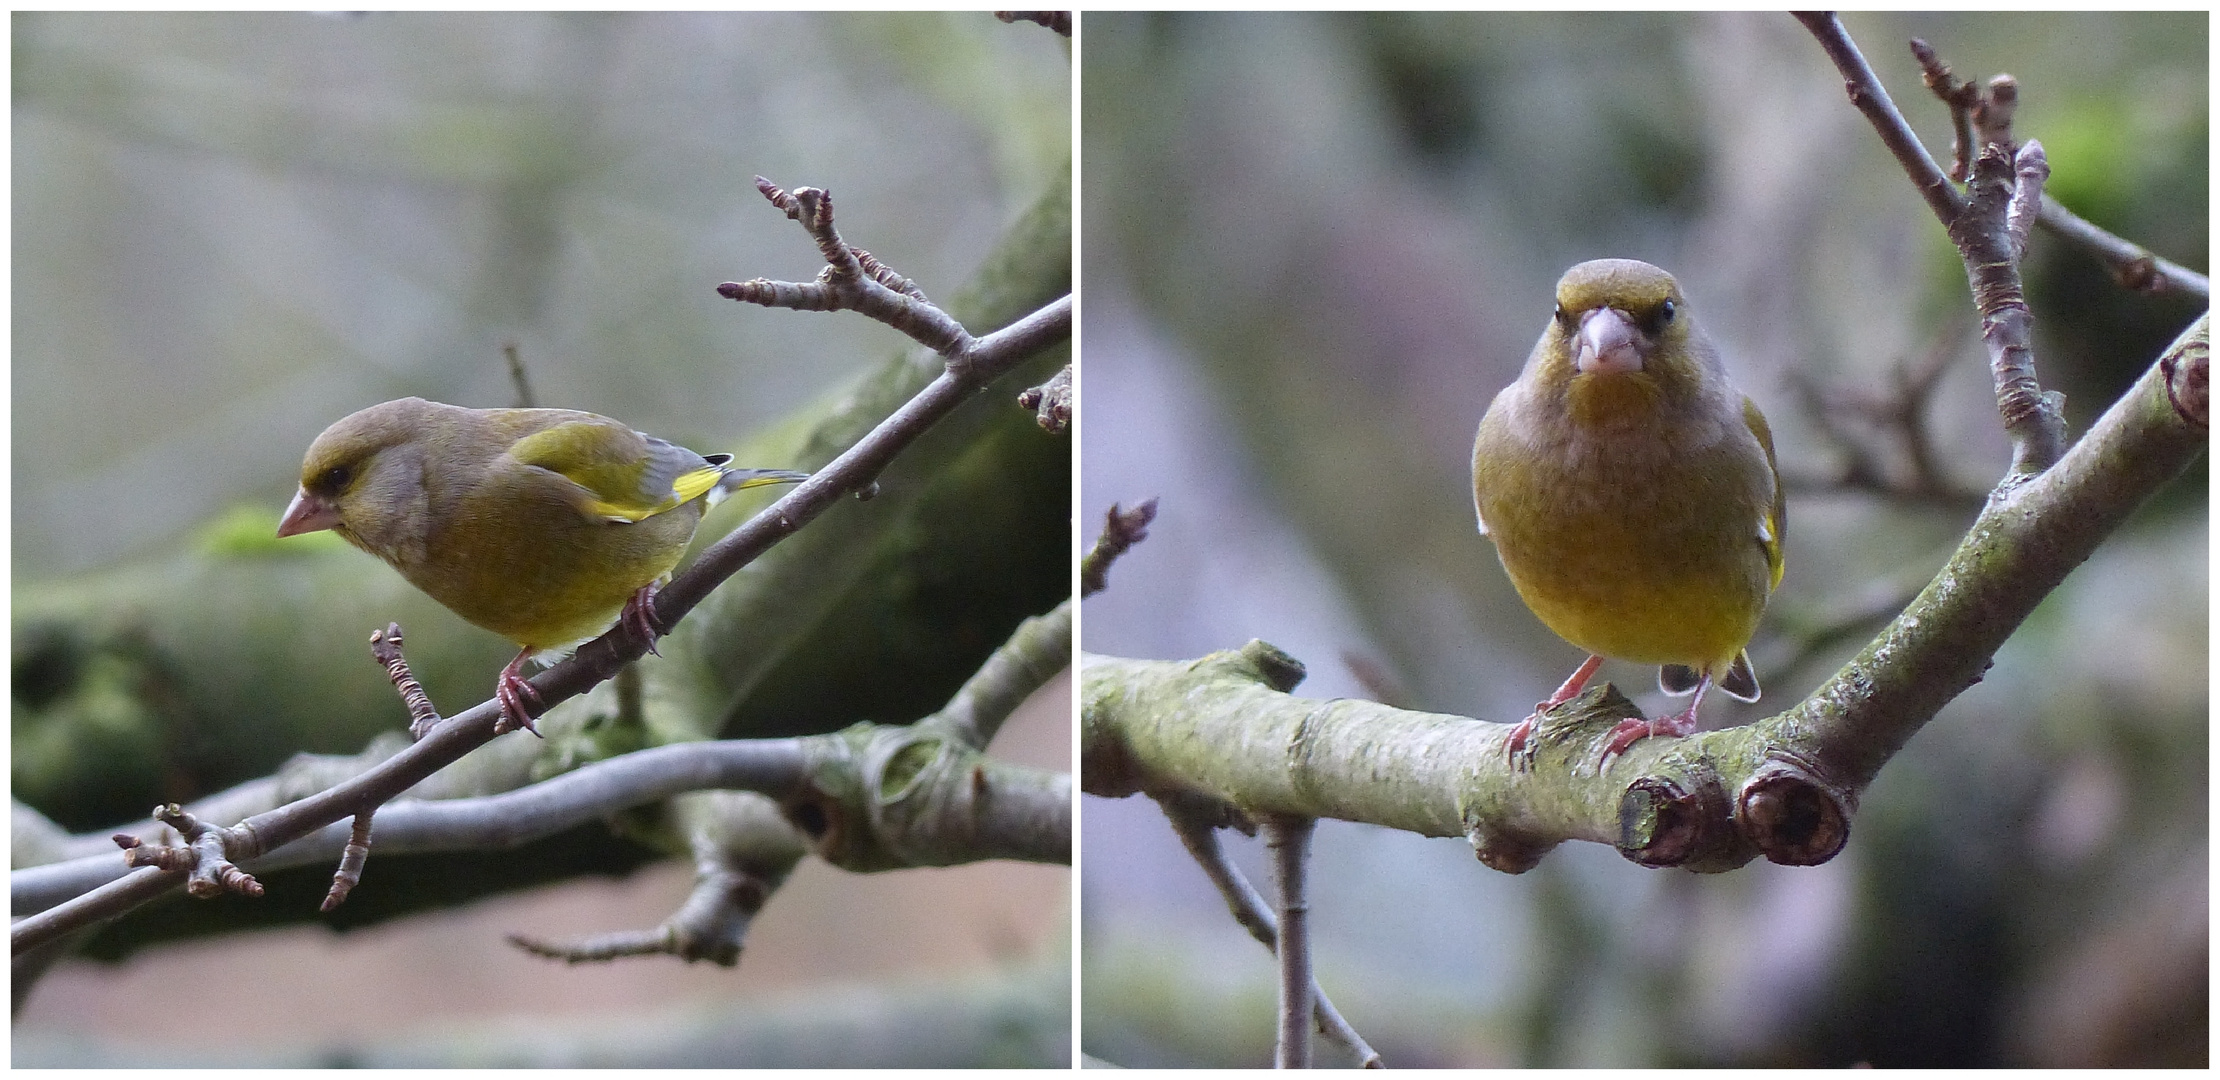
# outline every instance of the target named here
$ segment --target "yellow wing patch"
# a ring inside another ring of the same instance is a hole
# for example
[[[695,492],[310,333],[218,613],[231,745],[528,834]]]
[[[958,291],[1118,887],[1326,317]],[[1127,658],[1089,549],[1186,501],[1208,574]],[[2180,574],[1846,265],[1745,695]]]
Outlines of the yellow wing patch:
[[[715,487],[724,474],[724,470],[720,465],[710,464],[683,474],[675,479],[672,486],[676,505],[685,503],[705,494]]]
[[[669,484],[656,483],[658,471],[667,476],[674,463],[665,457],[677,448],[654,442],[616,423],[579,420],[561,423],[518,440],[509,451],[518,462],[560,474],[583,490],[579,508],[587,516],[610,522],[635,523],[675,508],[715,486],[723,471],[710,462],[680,474]]]
[[[1768,424],[1754,402],[1745,395],[1743,402],[1743,414],[1746,424],[1764,449],[1774,486],[1773,502],[1758,523],[1757,535],[1769,566],[1769,591],[1778,588],[1785,571],[1784,551],[1786,523],[1785,487],[1781,479],[1774,447]]]

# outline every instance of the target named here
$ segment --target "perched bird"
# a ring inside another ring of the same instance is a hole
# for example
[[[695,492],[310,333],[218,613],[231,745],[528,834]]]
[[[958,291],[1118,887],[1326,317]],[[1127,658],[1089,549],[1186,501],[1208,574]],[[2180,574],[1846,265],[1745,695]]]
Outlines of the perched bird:
[[[1671,274],[1643,262],[1608,258],[1574,265],[1557,284],[1555,311],[1517,380],[1497,394],[1479,426],[1474,447],[1473,478],[1477,513],[1519,595],[1547,627],[1591,656],[1510,736],[1513,765],[1531,762],[1533,730],[1543,712],[1577,695],[1605,657],[1660,665],[1659,686],[1670,695],[1694,694],[1685,712],[1656,720],[1624,720],[1607,739],[1604,762],[1648,735],[1688,735],[1705,691],[1715,683],[1737,700],[1755,701],[1761,691],[1745,651],[1770,594],[1782,578],[1786,508],[1769,430],[1757,406],[1729,383],[1721,361]]]
[[[708,505],[739,489],[807,479],[803,472],[731,468],[729,455],[701,455],[597,414],[559,409],[469,409],[411,397],[375,405],[341,419],[319,435],[306,453],[298,490],[277,527],[279,537],[327,529],[388,563],[418,588],[468,621],[523,646],[496,681],[503,713],[496,734],[532,725],[539,698],[519,672],[525,659],[546,651],[563,652],[602,633],[622,615],[654,641],[645,603],[681,557]]]

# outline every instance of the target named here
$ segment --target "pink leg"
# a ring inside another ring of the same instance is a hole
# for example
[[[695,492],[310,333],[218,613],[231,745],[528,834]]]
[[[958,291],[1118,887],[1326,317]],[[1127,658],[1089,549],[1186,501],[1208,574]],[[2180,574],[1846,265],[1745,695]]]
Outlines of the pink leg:
[[[661,656],[654,644],[662,634],[656,625],[650,607],[653,598],[658,589],[654,582],[641,587],[627,602],[620,616],[620,623],[628,627],[645,642],[647,652]]]
[[[503,715],[495,724],[495,735],[521,729],[530,731],[536,736],[540,736],[532,719],[542,704],[537,691],[523,679],[521,672],[523,663],[539,650],[527,646],[503,669],[497,680],[497,695]]]
[[[1516,725],[1507,740],[1507,750],[1512,767],[1516,770],[1530,768],[1535,748],[1531,741],[1542,714],[1576,696],[1599,668],[1603,658],[1592,654],[1575,672],[1571,674],[1549,698],[1537,704],[1533,713]]]
[[[1696,711],[1705,693],[1713,682],[1707,671],[1702,676],[1687,708],[1681,713],[1652,720],[1630,719],[1622,721],[1612,729],[1599,762],[1599,771],[1608,767],[1611,761],[1641,739],[1654,736],[1682,737],[1692,733],[1696,727]]]

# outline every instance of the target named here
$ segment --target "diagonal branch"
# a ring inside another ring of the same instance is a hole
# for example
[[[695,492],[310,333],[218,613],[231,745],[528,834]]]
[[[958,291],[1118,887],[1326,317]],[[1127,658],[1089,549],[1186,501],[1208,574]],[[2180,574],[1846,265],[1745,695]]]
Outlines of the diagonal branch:
[[[672,626],[726,578],[852,492],[865,488],[896,455],[981,388],[1040,349],[1069,339],[1072,307],[1068,295],[992,334],[965,341],[938,378],[820,471],[725,537],[657,596],[651,616],[659,626]],[[493,738],[499,707],[489,700],[445,721],[381,765],[321,792],[249,818],[232,827],[213,830],[228,861],[245,864],[345,818],[371,813],[425,778]],[[68,903],[13,924],[11,939],[16,953],[96,920],[115,917],[184,883],[187,870],[147,866]],[[599,684],[645,653],[648,642],[622,624],[531,681],[548,708]],[[381,844],[392,844],[392,818],[379,817]]]
[[[2150,295],[2185,294],[2209,301],[2209,277],[2157,256],[2140,246],[2116,236],[2081,217],[2053,200],[2045,200],[2041,210],[2040,223],[2052,233],[2081,247],[2107,266],[2123,287]]]
[[[1188,793],[1173,792],[1161,795],[1157,800],[1180,840],[1219,892],[1235,921],[1248,930],[1251,936],[1276,955],[1279,947],[1279,925],[1265,900],[1226,857],[1216,833],[1225,808],[1209,800],[1197,798]],[[1365,1041],[1328,998],[1313,977],[1311,991],[1317,1028],[1321,1033],[1350,1050],[1364,1068],[1384,1068],[1380,1055]]]
[[[1833,12],[1799,12],[1794,15],[1811,32],[1845,78],[1845,89],[1853,104],[1864,113],[1884,143],[1905,170],[1937,219],[1946,225],[1956,218],[1966,201],[1915,134]]]
[[[920,722],[940,727],[971,747],[983,749],[1018,705],[1070,665],[1074,606],[1068,598],[1048,613],[1024,620],[1008,641],[998,648],[940,711]]]
[[[1969,196],[1961,196],[1918,141],[1855,44],[1832,13],[1798,13],[1798,17],[1842,72],[1851,101],[1863,112],[1948,231],[1965,264],[1982,324],[2004,428],[2014,447],[2013,473],[2024,477],[2048,467],[2064,449],[2063,398],[2043,391],[2036,379],[2032,345],[2032,321],[2021,286],[2018,261],[2049,170],[2038,142],[2014,149],[2008,128],[2016,105],[2016,83],[2004,75],[1991,82],[1990,93],[1975,103],[1972,122],[1984,144],[1974,164]],[[1914,47],[1932,85],[1950,85],[1947,70],[1924,43]],[[1938,90],[1957,109],[1952,91]]]
[[[791,219],[799,222],[817,243],[828,264],[813,283],[778,282],[761,278],[717,285],[718,294],[737,301],[804,311],[856,311],[891,326],[953,361],[971,342],[966,329],[931,302],[914,283],[878,262],[869,252],[848,245],[835,229],[830,192],[805,186],[789,193],[759,175],[755,180],[758,190]]]
[[[1081,668],[1082,786],[1093,795],[1192,791],[1257,813],[1335,817],[1437,836],[1465,835],[1487,865],[1514,873],[1533,867],[1555,844],[1571,838],[1611,844],[1633,861],[1716,872],[1758,856],[1798,866],[1826,861],[1841,849],[1860,795],[1886,761],[1946,703],[1978,679],[1998,647],[2042,600],[2141,504],[2206,451],[2206,421],[2198,407],[2209,364],[2209,318],[2201,318],[2175,341],[2136,384],[2050,470],[1998,489],[1951,559],[1914,601],[1853,660],[1803,702],[1753,725],[1640,743],[1600,775],[1573,766],[1593,761],[1614,722],[1640,713],[1608,686],[1594,690],[1544,716],[1538,753],[1555,765],[1515,776],[1503,750],[1512,725],[1396,709],[1366,701],[1300,699],[1284,692],[1297,662],[1263,642],[1189,662],[1141,661],[1083,654]]]
[[[750,792],[708,791],[681,797],[678,813],[691,837],[696,883],[682,905],[653,929],[610,932],[563,945],[523,934],[510,934],[508,941],[529,953],[572,963],[608,961],[631,956],[670,955],[688,962],[704,960],[729,968],[737,963],[751,922],[809,849],[773,801]]]

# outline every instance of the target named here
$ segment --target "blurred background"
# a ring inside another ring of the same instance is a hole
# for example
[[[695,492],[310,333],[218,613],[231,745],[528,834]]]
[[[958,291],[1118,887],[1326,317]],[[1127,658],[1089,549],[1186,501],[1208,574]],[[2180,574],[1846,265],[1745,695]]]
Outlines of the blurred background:
[[[869,319],[738,306],[713,292],[725,279],[813,277],[824,264],[808,237],[756,193],[753,176],[831,190],[845,234],[944,302],[971,280],[1002,235],[1069,173],[1071,64],[1066,38],[983,14],[19,14],[13,17],[13,576],[19,590],[98,581],[125,564],[155,576],[192,558],[212,529],[266,533],[296,483],[302,451],[329,422],[365,405],[410,393],[474,407],[516,403],[503,346],[515,345],[539,403],[597,411],[708,452],[847,389],[909,342]],[[45,978],[14,1018],[16,1064],[157,1063],[213,1014],[240,1020],[221,1050],[236,1060],[341,1062],[366,1047],[538,1051],[642,1032],[716,1020],[729,1063],[750,1017],[790,1022],[753,1045],[754,1060],[801,1061],[832,1048],[863,1062],[903,1060],[904,1043],[872,1040],[949,1002],[949,986],[1004,986],[977,1015],[935,1021],[975,1033],[1059,999],[1067,985],[1069,870],[999,863],[858,877],[810,861],[764,911],[737,971],[660,959],[573,968],[527,958],[500,940],[510,930],[562,940],[658,923],[686,894],[683,865],[505,895],[340,936],[314,924],[144,949],[123,966],[72,960]],[[423,604],[408,623],[419,667],[440,703],[482,700],[494,667],[474,658],[451,674],[430,654],[499,657],[507,647]],[[1045,768],[1069,768],[1069,681],[1058,681],[1002,732],[994,751]],[[332,733],[306,745],[268,737],[271,753],[359,751],[364,735]],[[369,623],[345,625],[347,679],[378,674],[359,651]],[[1064,595],[1066,537],[1057,500],[1050,599]],[[153,778],[165,798],[205,791],[174,771]],[[908,1059],[961,1063],[969,1046]],[[20,767],[26,697],[15,709]]]
[[[1263,637],[1307,663],[1306,697],[1385,696],[1408,707],[1516,721],[1582,659],[1523,609],[1474,524],[1468,474],[1472,429],[1541,333],[1561,271],[1589,257],[1640,257],[1675,272],[1740,385],[1768,414],[1791,487],[1786,578],[1751,649],[1768,694],[1760,707],[1707,701],[1706,726],[1740,724],[1796,701],[1848,657],[1939,568],[2008,461],[1960,260],[1811,37],[1786,14],[1088,14],[1083,55],[1084,432],[1080,523],[1090,535],[1110,503],[1162,498],[1155,525],[1084,609],[1083,648],[1105,654],[1182,660]],[[1324,822],[1311,878],[1319,982],[1391,1065],[2206,1065],[2208,1040],[2208,531],[2205,465],[2200,461],[2073,574],[2003,648],[1990,672],[1914,738],[1867,793],[1845,852],[1816,869],[1755,864],[1717,877],[1641,869],[1598,844],[1567,844],[1523,877],[1485,870],[1464,843]],[[1906,39],[1924,37],[1964,79],[2019,78],[2018,137],[2042,139],[2054,168],[2049,193],[2104,227],[2200,271],[2208,265],[2208,16],[2192,14],[1846,15],[1843,20],[1938,160],[1949,160],[1949,113],[1923,89]],[[1128,1066],[1268,1064],[1273,964],[1237,926],[1148,801],[1083,799],[1082,1050]],[[2082,431],[2203,307],[2126,293],[2083,254],[2038,230],[2026,266],[2041,376]],[[1651,670],[1613,662],[1602,673],[1652,711],[1665,708]],[[1234,840],[1253,882],[1266,882],[1259,844]]]

